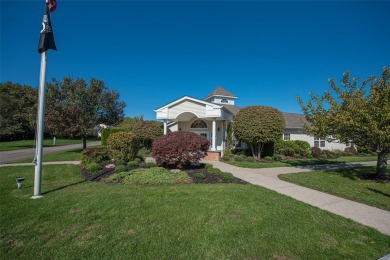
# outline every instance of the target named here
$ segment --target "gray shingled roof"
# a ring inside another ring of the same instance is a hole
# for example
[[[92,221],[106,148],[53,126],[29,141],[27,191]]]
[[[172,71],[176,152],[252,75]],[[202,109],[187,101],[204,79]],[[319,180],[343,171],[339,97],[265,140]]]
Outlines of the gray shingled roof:
[[[283,116],[284,116],[286,128],[297,128],[302,129],[304,128],[304,124],[310,125],[303,114],[290,113],[286,113],[282,112]],[[223,104],[222,106],[224,107],[234,115],[235,115],[240,111],[241,107],[230,105]]]
[[[286,128],[304,128],[304,124],[310,125],[303,114],[289,113],[282,113],[285,119]]]
[[[219,96],[233,97],[237,97],[237,96],[231,93],[220,86],[219,86],[209,94],[205,99],[209,98],[208,97],[216,95]]]
[[[233,105],[222,104],[222,106],[232,113],[234,116],[238,113],[241,108],[242,107],[240,107]]]

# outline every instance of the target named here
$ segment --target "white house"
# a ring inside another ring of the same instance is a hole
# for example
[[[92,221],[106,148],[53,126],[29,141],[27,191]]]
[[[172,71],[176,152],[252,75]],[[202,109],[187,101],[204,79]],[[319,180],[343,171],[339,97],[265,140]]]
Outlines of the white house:
[[[166,134],[169,127],[169,131],[190,131],[205,137],[210,140],[211,145],[209,153],[209,159],[219,159],[220,154],[226,147],[227,125],[232,122],[235,116],[241,108],[235,105],[236,96],[223,88],[219,86],[202,100],[187,96],[182,97],[154,110],[156,114],[157,119],[163,120],[164,124],[164,134]],[[286,124],[286,128],[283,135],[283,140],[301,140],[306,141],[312,146],[316,146],[322,149],[338,149],[343,150],[349,145],[338,142],[329,143],[325,140],[315,138],[306,134],[304,130],[305,117],[301,114],[287,113],[283,113]],[[241,142],[236,144],[240,146]]]

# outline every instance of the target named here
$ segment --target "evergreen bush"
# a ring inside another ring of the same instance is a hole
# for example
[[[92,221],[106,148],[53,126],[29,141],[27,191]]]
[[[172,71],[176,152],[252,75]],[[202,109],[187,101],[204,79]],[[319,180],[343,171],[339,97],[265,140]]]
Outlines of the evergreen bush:
[[[140,147],[140,142],[137,136],[130,132],[118,132],[110,135],[107,141],[107,148],[111,157],[112,158],[118,160],[123,160],[126,162],[133,160],[136,156]]]
[[[92,148],[88,149],[85,149],[81,154],[81,165],[85,167],[87,165],[92,163],[96,163],[100,165],[110,161],[110,157],[108,153],[107,149],[103,148]]]

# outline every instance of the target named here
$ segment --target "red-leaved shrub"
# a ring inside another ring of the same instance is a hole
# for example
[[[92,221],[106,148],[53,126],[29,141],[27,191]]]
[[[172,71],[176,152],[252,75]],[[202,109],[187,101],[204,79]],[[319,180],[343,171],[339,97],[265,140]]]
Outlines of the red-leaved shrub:
[[[153,141],[152,148],[152,155],[155,159],[157,164],[172,167],[181,168],[193,162],[199,162],[200,159],[205,157],[210,144],[207,139],[194,133],[190,132],[180,131],[176,131],[168,134],[157,138]]]

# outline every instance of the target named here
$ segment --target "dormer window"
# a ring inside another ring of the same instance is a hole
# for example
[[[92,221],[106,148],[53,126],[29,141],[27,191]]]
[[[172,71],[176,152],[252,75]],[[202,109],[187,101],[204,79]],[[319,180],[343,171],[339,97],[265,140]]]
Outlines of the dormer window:
[[[221,100],[221,103],[228,103],[228,100],[224,98],[224,99]]]

